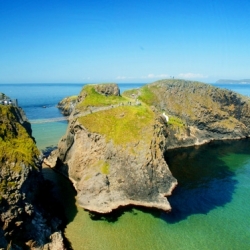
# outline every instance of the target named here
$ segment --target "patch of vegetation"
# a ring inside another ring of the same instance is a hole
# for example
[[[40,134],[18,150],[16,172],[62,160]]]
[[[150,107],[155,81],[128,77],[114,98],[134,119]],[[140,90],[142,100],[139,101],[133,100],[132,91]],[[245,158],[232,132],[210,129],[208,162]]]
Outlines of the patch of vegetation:
[[[0,183],[0,194],[3,193],[5,193],[7,188],[7,180],[6,179],[2,179]],[[1,194],[0,196],[1,198]]]
[[[132,143],[142,139],[142,138],[150,140],[146,135],[147,130],[152,127],[154,120],[154,114],[148,106],[142,105],[140,106],[123,106],[111,109],[104,111],[97,112],[89,115],[78,118],[79,122],[83,124],[89,131],[103,135],[105,135],[107,141],[112,140],[116,144],[121,145],[125,145],[128,143]]]
[[[212,127],[216,129],[217,128],[223,128],[228,130],[229,131],[233,131],[238,124],[238,122],[235,118],[231,117],[230,117],[227,119],[220,120],[214,123],[213,123]]]
[[[178,117],[186,117],[190,120],[195,120],[200,119],[209,114],[217,114],[222,116],[222,104],[225,111],[228,107],[229,99],[232,98],[228,92],[215,87],[211,85],[198,82],[187,81],[178,79],[169,79],[167,80],[161,80],[148,85],[148,89],[144,88],[144,92],[147,92],[142,97],[146,103],[151,105],[155,105],[158,110],[167,109],[171,113]],[[233,107],[231,105],[230,109],[233,111]]]
[[[137,99],[141,93],[141,89],[137,88],[138,89],[133,89],[124,91],[123,94],[124,97],[131,99],[135,101],[135,99]]]
[[[26,130],[16,119],[12,109],[15,109],[12,107],[0,105],[0,161],[2,164],[6,163],[11,164],[9,163],[14,163],[12,171],[19,172],[22,170],[22,163],[36,168],[35,164],[34,159],[38,157],[39,152],[33,140],[29,135]]]
[[[132,90],[127,90],[123,92],[123,95],[127,97],[132,97],[130,96],[135,95],[139,92],[138,91],[137,89],[130,89]]]
[[[171,116],[169,119],[168,125],[172,126],[176,126],[181,128],[185,127],[185,123],[179,118],[174,116]]]
[[[153,91],[153,88],[154,90],[155,86],[146,85],[141,88],[141,95],[137,98],[140,100],[145,103],[149,105],[153,105],[155,101],[156,102],[157,101],[157,97]]]
[[[107,162],[101,161],[100,160],[101,168],[101,173],[105,175],[108,175],[110,170],[110,166]]]
[[[70,104],[71,102],[75,102],[77,100],[78,96],[76,95],[72,96],[71,96],[64,98],[61,102],[60,100],[60,104]]]
[[[75,96],[70,96],[65,98],[61,101],[58,103],[58,107],[64,110],[70,110],[72,104],[74,105],[76,103],[78,96],[74,95]]]
[[[85,85],[82,90],[80,94],[80,95],[84,97],[82,101],[76,106],[78,107],[76,108],[83,109],[89,106],[96,106],[96,107],[113,105],[122,103],[127,101],[127,99],[121,96],[108,95],[106,96],[101,94],[97,92],[96,91],[94,87],[96,85]]]

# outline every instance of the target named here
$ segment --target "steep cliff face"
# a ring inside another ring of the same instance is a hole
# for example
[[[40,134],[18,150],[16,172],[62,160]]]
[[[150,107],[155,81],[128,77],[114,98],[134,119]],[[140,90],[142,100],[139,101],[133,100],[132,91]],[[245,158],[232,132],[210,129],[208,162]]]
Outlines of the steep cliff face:
[[[58,147],[46,161],[47,164],[57,168],[72,180],[78,193],[78,202],[85,209],[102,213],[106,213],[120,206],[131,204],[159,208],[167,211],[171,209],[166,197],[170,195],[177,182],[172,175],[164,159],[164,153],[171,148],[190,146],[204,143],[214,140],[235,139],[248,137],[250,133],[249,122],[250,116],[249,99],[229,91],[219,89],[209,85],[196,82],[190,82],[179,80],[163,80],[145,86],[141,88],[128,91],[121,96],[115,91],[111,91],[112,85],[86,85],[78,97],[75,108],[71,114],[69,125],[66,135],[60,141]],[[168,116],[168,120],[163,115],[163,111]]]
[[[78,193],[78,199],[79,205],[86,209],[101,213],[107,213],[118,207],[131,204],[159,208],[167,211],[171,209],[166,196],[170,195],[177,182],[171,174],[165,161],[163,155],[166,145],[166,125],[162,119],[157,115],[146,105],[138,105],[132,104],[131,100],[123,98],[119,95],[119,91],[111,91],[111,86],[107,85],[108,91],[104,90],[104,86],[98,86],[92,85],[84,88],[79,97],[81,101],[77,104],[76,108],[71,116],[71,121],[66,136],[62,138],[58,146],[58,151],[53,153],[57,161],[57,169],[69,177],[73,182]],[[52,156],[45,162],[53,161]],[[101,89],[102,91],[96,92]]]
[[[60,101],[57,106],[61,111],[64,116],[69,116],[73,110],[75,106],[77,100],[77,96],[69,96],[71,97],[67,97]]]
[[[55,233],[62,237],[58,229],[59,223],[58,219],[53,219],[48,211],[42,207],[41,197],[43,196],[41,188],[45,185],[41,172],[39,156],[39,152],[31,135],[31,128],[23,112],[20,108],[11,106],[0,105],[0,224],[1,228],[0,233],[0,247],[12,249],[41,249],[45,247],[52,249],[53,242],[51,242],[50,236]]]

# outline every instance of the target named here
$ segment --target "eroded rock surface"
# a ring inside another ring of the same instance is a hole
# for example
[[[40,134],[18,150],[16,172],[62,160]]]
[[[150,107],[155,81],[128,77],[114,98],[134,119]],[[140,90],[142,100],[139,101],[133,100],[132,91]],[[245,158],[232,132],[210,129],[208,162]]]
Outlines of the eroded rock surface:
[[[86,209],[101,213],[107,213],[118,207],[131,204],[159,208],[167,211],[171,209],[166,196],[170,195],[177,183],[175,178],[171,174],[164,159],[167,133],[166,129],[166,125],[160,116],[156,115],[149,107],[132,105],[130,100],[120,97],[117,85],[108,86],[103,92],[104,86],[99,87],[94,85],[90,91],[89,86],[81,92],[80,101],[71,115],[71,119],[67,133],[61,140],[58,146],[58,150],[52,153],[51,157],[45,162],[52,165],[57,163],[56,168],[70,178],[74,184],[77,191],[78,203]],[[91,98],[90,93],[94,90],[96,99],[100,95],[98,108],[90,113],[86,113],[86,107],[93,106],[87,98]],[[97,130],[103,126],[104,131],[99,133],[92,130],[95,126]],[[115,125],[112,117],[118,120]],[[84,105],[85,98],[88,105]],[[111,99],[111,105],[107,100]],[[85,117],[87,120],[80,120]]]
[[[211,85],[198,82],[193,82],[181,80],[163,80],[144,86],[141,90],[140,98],[148,104],[153,106],[161,112],[165,112],[171,118],[168,125],[169,137],[168,135],[167,145],[168,149],[173,148],[204,144],[210,141],[215,140],[237,139],[249,137],[250,133],[250,99],[246,97],[229,90],[217,88]]]
[[[71,179],[77,191],[78,202],[83,208],[100,213],[107,213],[118,207],[131,204],[157,208],[167,211],[171,209],[166,197],[170,195],[177,182],[170,172],[164,159],[164,155],[168,149],[202,144],[214,140],[236,139],[249,137],[250,107],[248,98],[226,90],[222,90],[212,86],[196,82],[190,82],[179,80],[164,80],[125,92],[122,96],[114,94],[120,91],[110,90],[111,86],[107,86],[108,91],[102,91],[103,86],[93,85],[85,86],[79,95],[74,109],[71,114],[67,133],[60,141],[58,147],[45,162],[49,165],[56,168]]]
[[[39,152],[31,135],[31,128],[22,110],[17,107],[4,105],[0,105],[0,197],[0,248],[9,249],[53,249],[54,244],[58,244],[51,235],[57,233],[62,240],[62,235],[59,228],[61,224],[60,220],[52,214],[48,207],[44,207],[44,190],[46,190],[46,184],[41,173],[41,161],[39,158]],[[62,244],[58,249],[64,249],[64,244]],[[47,198],[51,197],[48,193]]]
[[[171,208],[165,196],[170,195],[172,190],[176,186],[176,181],[172,176],[164,159],[163,152],[164,152],[166,131],[165,125],[156,120],[154,126],[147,134],[150,138],[150,142],[146,143],[142,140],[134,142],[132,145],[122,146],[116,146],[112,141],[106,142],[105,137],[95,133],[91,133],[80,124],[76,122],[71,127],[67,137],[62,139],[59,145],[59,158],[63,165],[58,165],[59,169],[72,180],[78,193],[78,201],[79,205],[89,210],[101,213],[107,213],[118,207],[131,204],[159,208],[166,211],[170,210]]]

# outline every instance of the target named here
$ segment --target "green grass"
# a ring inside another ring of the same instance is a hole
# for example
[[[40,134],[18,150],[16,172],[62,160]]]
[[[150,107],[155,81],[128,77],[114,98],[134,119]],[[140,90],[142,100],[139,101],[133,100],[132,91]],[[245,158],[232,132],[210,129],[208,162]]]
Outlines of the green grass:
[[[100,162],[101,164],[101,173],[105,175],[108,175],[110,171],[110,165],[106,162],[102,161]]]
[[[38,158],[39,152],[33,140],[29,135],[26,130],[21,124],[17,122],[14,114],[13,113],[13,107],[6,106],[0,105],[0,162],[4,163],[6,162],[10,163],[14,163],[13,169],[17,172],[21,172],[21,163],[35,167],[34,158]]]
[[[105,136],[107,141],[113,140],[114,143],[120,145],[124,145],[138,141],[145,137],[145,141],[148,137],[143,136],[146,132],[151,129],[154,121],[154,114],[150,108],[144,105],[141,106],[129,106],[119,107],[104,111],[97,112],[89,115],[78,118],[79,122],[83,124],[89,131],[97,133]]]
[[[128,98],[131,99],[135,99],[135,97],[139,95],[140,91],[140,89],[130,89],[132,90],[127,90],[123,92],[123,96]]]
[[[168,126],[169,125],[171,126],[182,127],[180,128],[185,127],[185,123],[179,118],[174,116],[172,116],[170,117],[169,118]]]
[[[76,101],[78,97],[77,95],[73,95],[75,96],[70,96],[63,99],[60,103],[65,104],[70,104],[72,102]]]
[[[127,99],[121,96],[115,96],[111,95],[107,96],[97,93],[94,87],[96,85],[87,85],[85,86],[84,86],[80,94],[81,96],[85,96],[85,97],[77,106],[77,108],[82,109],[84,109],[89,106],[96,106],[96,107],[113,105],[122,103],[123,102],[127,102]]]
[[[157,102],[157,97],[152,90],[153,90],[154,86],[152,86],[146,85],[141,88],[141,95],[137,98],[140,100],[145,103],[149,105],[153,105],[156,100]]]

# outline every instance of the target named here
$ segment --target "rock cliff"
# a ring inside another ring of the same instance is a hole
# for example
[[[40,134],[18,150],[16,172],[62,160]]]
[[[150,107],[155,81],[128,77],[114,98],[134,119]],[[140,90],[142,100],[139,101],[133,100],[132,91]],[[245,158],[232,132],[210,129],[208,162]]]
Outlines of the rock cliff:
[[[63,239],[59,227],[61,223],[43,203],[44,197],[45,184],[41,171],[41,161],[39,158],[39,152],[31,135],[31,128],[21,108],[8,105],[0,105],[0,198],[0,248],[9,249],[63,249]],[[54,248],[60,244],[61,248]]]
[[[149,207],[159,208],[167,211],[171,209],[166,196],[170,195],[177,182],[170,172],[164,158],[164,154],[166,145],[167,129],[166,124],[162,118],[154,113],[151,108],[144,104],[138,105],[130,99],[120,96],[117,85],[89,85],[84,87],[78,98],[78,102],[74,111],[71,115],[70,122],[67,133],[59,142],[58,149],[45,163],[50,164],[54,159],[54,164],[58,170],[62,172],[72,180],[78,193],[78,201],[79,205],[86,209],[101,213],[107,213],[118,207],[131,204]]]
[[[75,107],[71,114],[67,133],[59,142],[58,147],[45,162],[49,165],[56,168],[71,179],[78,193],[77,198],[79,203],[83,208],[100,213],[107,213],[120,206],[125,206],[130,204],[157,208],[167,211],[171,209],[166,197],[170,195],[177,182],[170,172],[164,159],[164,155],[168,149],[202,144],[213,140],[236,139],[248,137],[250,133],[249,123],[250,115],[250,106],[248,98],[229,91],[220,89],[203,83],[178,80],[163,80],[133,90],[127,91],[120,96],[116,85],[86,85],[78,97]],[[163,112],[167,115],[168,119],[163,116]]]
[[[249,137],[250,133],[250,100],[249,98],[228,90],[215,87],[211,85],[198,82],[193,82],[181,80],[162,80],[142,87],[139,91],[135,90],[138,94],[138,98],[149,105],[153,106],[160,112],[165,112],[169,117],[168,128],[169,134],[167,142],[168,149],[202,144],[215,140],[237,139]]]
[[[74,108],[77,100],[77,96],[69,96],[71,97],[67,97],[60,101],[57,106],[61,111],[64,116],[66,116],[70,115]]]

